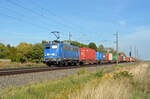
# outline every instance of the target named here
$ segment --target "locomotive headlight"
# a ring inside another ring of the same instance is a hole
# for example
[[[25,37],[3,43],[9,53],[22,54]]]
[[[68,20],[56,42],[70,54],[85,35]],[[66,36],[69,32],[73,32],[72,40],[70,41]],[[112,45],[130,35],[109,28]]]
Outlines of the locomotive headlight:
[[[53,45],[52,48],[53,49],[57,49],[58,46],[57,45]]]
[[[47,57],[48,56],[51,54],[47,53]]]
[[[54,53],[50,54],[54,56],[56,54]]]

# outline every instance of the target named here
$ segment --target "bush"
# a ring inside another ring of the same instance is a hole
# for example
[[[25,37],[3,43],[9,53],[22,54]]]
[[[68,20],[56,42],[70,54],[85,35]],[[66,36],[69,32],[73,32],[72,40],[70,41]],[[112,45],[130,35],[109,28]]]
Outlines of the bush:
[[[33,59],[32,62],[35,63],[40,63],[42,61],[38,59]]]
[[[20,53],[19,53],[15,56],[11,56],[11,61],[14,62],[19,62],[23,63],[27,62],[27,58],[23,55]]]
[[[25,57],[21,57],[20,60],[21,63],[23,63],[27,62],[27,58]]]
[[[123,78],[133,78],[133,74],[128,72],[129,71],[122,71],[118,73],[114,73],[113,78],[116,79],[120,79],[121,80]]]
[[[117,65],[114,65],[112,66],[113,70],[119,70],[121,67]]]
[[[103,76],[104,74],[103,70],[98,70],[94,75],[95,77],[99,77],[99,78]]]

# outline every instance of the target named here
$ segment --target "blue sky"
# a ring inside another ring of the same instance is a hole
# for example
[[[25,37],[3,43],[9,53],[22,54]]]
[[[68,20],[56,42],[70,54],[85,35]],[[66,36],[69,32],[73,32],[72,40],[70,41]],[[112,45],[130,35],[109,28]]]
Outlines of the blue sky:
[[[58,30],[61,34],[61,40],[68,39],[68,32],[72,32],[72,40],[74,40],[85,43],[94,42],[98,45],[103,43],[107,47],[115,47],[115,37],[114,35],[117,30],[119,33],[119,50],[128,53],[131,45],[133,50],[134,47],[138,48],[139,52],[139,57],[143,59],[150,59],[150,46],[148,46],[148,42],[150,42],[150,12],[149,14],[150,8],[149,6],[150,2],[149,0],[1,0],[0,3],[0,41],[6,44],[10,44],[15,46],[21,42],[36,43],[40,42],[43,40],[53,40],[56,38],[49,32]]]

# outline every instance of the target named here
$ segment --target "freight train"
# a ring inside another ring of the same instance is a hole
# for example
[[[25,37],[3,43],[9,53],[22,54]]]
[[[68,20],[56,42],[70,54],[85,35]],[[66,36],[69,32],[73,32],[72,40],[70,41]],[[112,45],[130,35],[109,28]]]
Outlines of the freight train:
[[[96,52],[95,50],[88,48],[80,48],[76,46],[68,44],[66,44],[62,42],[57,42],[51,41],[53,42],[46,43],[44,44],[43,51],[43,63],[47,64],[49,66],[53,65],[62,66],[78,65],[89,64],[98,64],[111,63],[115,63],[117,60],[118,58],[118,62],[130,62],[130,61],[134,62],[136,60],[133,58],[129,58],[123,55],[118,55],[118,57],[117,58],[117,54],[108,53]]]

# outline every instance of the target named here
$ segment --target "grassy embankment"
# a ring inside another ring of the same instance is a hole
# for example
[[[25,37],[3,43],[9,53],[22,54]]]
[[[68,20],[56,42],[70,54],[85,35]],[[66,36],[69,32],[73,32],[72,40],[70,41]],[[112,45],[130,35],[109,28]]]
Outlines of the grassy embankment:
[[[41,63],[23,63],[23,64],[15,62],[0,62],[0,69],[4,69],[15,68],[25,68],[36,67],[47,66],[45,64]]]
[[[150,64],[148,63],[141,63],[141,64],[133,66],[134,67],[123,68],[118,70],[117,72],[104,75],[101,79],[97,79],[93,80],[85,85],[83,89],[76,93],[69,95],[69,98],[74,99],[150,99]]]
[[[84,68],[78,71],[76,75],[67,77],[53,81],[42,81],[44,82],[34,84],[26,85],[22,87],[5,89],[0,94],[2,98],[27,99],[38,99],[36,98],[43,99],[64,99],[68,98],[73,99],[148,99],[150,98],[148,95],[150,91],[149,89],[150,81],[149,83],[150,69],[150,65],[147,63],[141,63],[137,65],[135,65],[113,66],[110,71],[110,69],[106,68],[95,71],[97,72],[87,73],[85,72]]]

